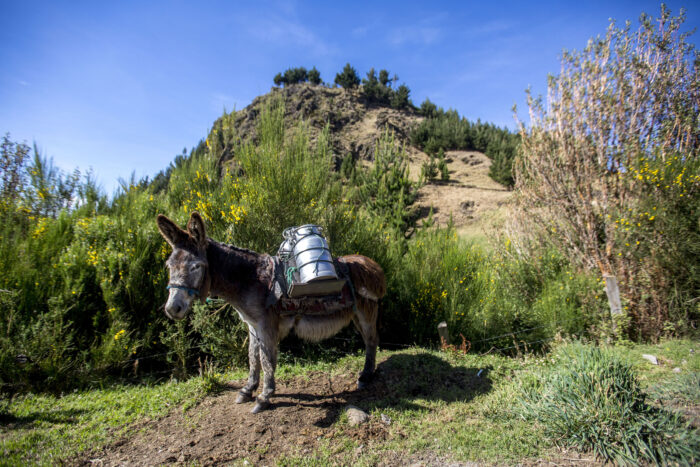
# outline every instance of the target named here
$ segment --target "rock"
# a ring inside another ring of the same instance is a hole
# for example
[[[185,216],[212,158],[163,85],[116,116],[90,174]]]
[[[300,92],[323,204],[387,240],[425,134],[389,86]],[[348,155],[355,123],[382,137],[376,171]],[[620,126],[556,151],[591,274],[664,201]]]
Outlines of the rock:
[[[656,356],[648,354],[644,354],[643,353],[642,358],[648,361],[654,365],[659,365],[658,360]]]
[[[387,415],[385,414],[381,414],[381,421],[387,425],[389,425],[392,423],[392,419]]]
[[[357,426],[366,422],[370,419],[367,413],[355,406],[349,405],[346,410],[350,426]]]
[[[677,367],[676,367],[671,370],[675,373],[679,373],[681,372],[681,368]]]

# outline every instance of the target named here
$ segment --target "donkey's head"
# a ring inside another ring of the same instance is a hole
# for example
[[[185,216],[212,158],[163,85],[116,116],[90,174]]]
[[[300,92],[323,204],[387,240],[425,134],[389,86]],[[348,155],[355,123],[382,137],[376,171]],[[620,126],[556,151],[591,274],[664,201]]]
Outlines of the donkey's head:
[[[209,294],[210,278],[208,271],[208,265],[206,253],[207,239],[204,222],[198,212],[193,212],[184,231],[164,215],[158,215],[157,220],[158,230],[174,251],[165,263],[169,270],[168,299],[165,305],[165,313],[169,318],[177,320],[184,318],[194,298],[199,297],[203,302]]]

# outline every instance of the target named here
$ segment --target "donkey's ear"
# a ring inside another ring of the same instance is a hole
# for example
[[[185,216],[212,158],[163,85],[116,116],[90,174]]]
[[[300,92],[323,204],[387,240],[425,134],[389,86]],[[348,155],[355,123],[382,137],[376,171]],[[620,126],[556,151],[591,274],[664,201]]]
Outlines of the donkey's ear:
[[[207,239],[205,225],[203,220],[199,213],[195,211],[192,213],[187,225],[187,229],[192,239],[200,249],[205,249],[207,245]]]
[[[181,244],[187,239],[187,233],[179,227],[172,221],[164,215],[160,214],[157,217],[157,225],[161,234],[171,247],[175,248],[176,245]]]

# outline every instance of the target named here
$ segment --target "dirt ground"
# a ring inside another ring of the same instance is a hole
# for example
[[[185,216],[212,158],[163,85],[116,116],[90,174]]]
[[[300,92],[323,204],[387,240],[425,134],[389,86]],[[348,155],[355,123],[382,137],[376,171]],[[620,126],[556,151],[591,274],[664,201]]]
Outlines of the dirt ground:
[[[235,405],[237,390],[245,381],[233,381],[218,394],[208,397],[196,407],[187,411],[175,410],[161,420],[145,422],[130,435],[99,452],[90,453],[86,458],[76,460],[78,465],[150,465],[173,464],[227,465],[232,464],[273,465],[282,456],[311,456],[325,439],[334,451],[333,439],[342,436],[343,442],[338,444],[338,452],[342,451],[348,438],[357,442],[356,457],[364,450],[395,437],[402,438],[406,436],[395,424],[385,424],[381,418],[381,408],[394,406],[411,407],[415,398],[439,398],[447,401],[468,399],[491,388],[490,379],[477,376],[478,369],[455,368],[429,355],[419,356],[393,356],[379,364],[375,379],[366,390],[355,390],[356,375],[348,373],[332,376],[318,372],[278,382],[271,409],[256,415],[250,413],[253,403]],[[469,465],[452,463],[432,452],[427,451],[412,456],[402,453],[389,453],[379,465]],[[345,423],[335,424],[350,403],[368,411],[373,407],[380,410],[366,423],[354,428]],[[427,377],[407,381],[405,375],[408,370],[424,371]],[[443,384],[437,389],[427,381],[436,376]]]
[[[491,390],[490,368],[467,368],[453,365],[428,353],[394,354],[379,362],[375,378],[366,390],[355,390],[356,375],[349,372],[332,376],[322,372],[314,372],[278,382],[271,409],[256,415],[249,413],[254,403],[234,404],[237,393],[244,380],[231,382],[219,393],[206,398],[198,405],[184,412],[178,407],[163,419],[143,422],[125,437],[104,448],[68,463],[82,466],[153,465],[276,465],[286,457],[294,456],[296,461],[314,458],[322,447],[331,463],[345,465],[377,453],[371,462],[381,466],[476,466],[473,462],[457,462],[437,450],[425,449],[414,453],[386,450],[386,444],[394,440],[400,442],[409,435],[397,424],[381,420],[385,409],[424,409],[424,401],[467,402]],[[369,421],[355,428],[344,422],[336,423],[343,416],[348,405],[354,405],[370,413]],[[562,452],[555,465],[594,465],[594,460],[574,452]],[[552,460],[528,459],[522,465],[552,465]]]

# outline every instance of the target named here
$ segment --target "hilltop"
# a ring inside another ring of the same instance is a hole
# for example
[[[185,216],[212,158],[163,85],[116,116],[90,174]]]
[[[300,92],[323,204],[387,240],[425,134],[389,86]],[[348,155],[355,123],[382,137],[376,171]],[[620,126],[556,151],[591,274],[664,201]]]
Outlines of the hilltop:
[[[421,168],[431,157],[415,143],[412,132],[428,119],[412,106],[399,109],[368,99],[361,88],[335,88],[304,83],[283,87],[273,87],[269,93],[257,97],[244,109],[225,114],[214,122],[206,143],[218,146],[219,162],[223,167],[235,159],[232,143],[237,139],[256,142],[260,114],[263,107],[278,100],[284,103],[284,126],[289,129],[303,122],[314,141],[327,125],[331,147],[338,167],[343,158],[349,156],[365,165],[372,163],[377,142],[386,131],[392,132],[397,144],[403,147],[407,155],[411,178],[416,181],[420,178]],[[492,160],[481,151],[447,151],[445,159],[449,174],[449,181],[428,181],[421,187],[415,204],[422,218],[426,218],[432,207],[433,219],[437,225],[446,225],[451,218],[460,233],[479,236],[497,218],[502,217],[499,208],[510,196],[509,189],[489,177]]]

